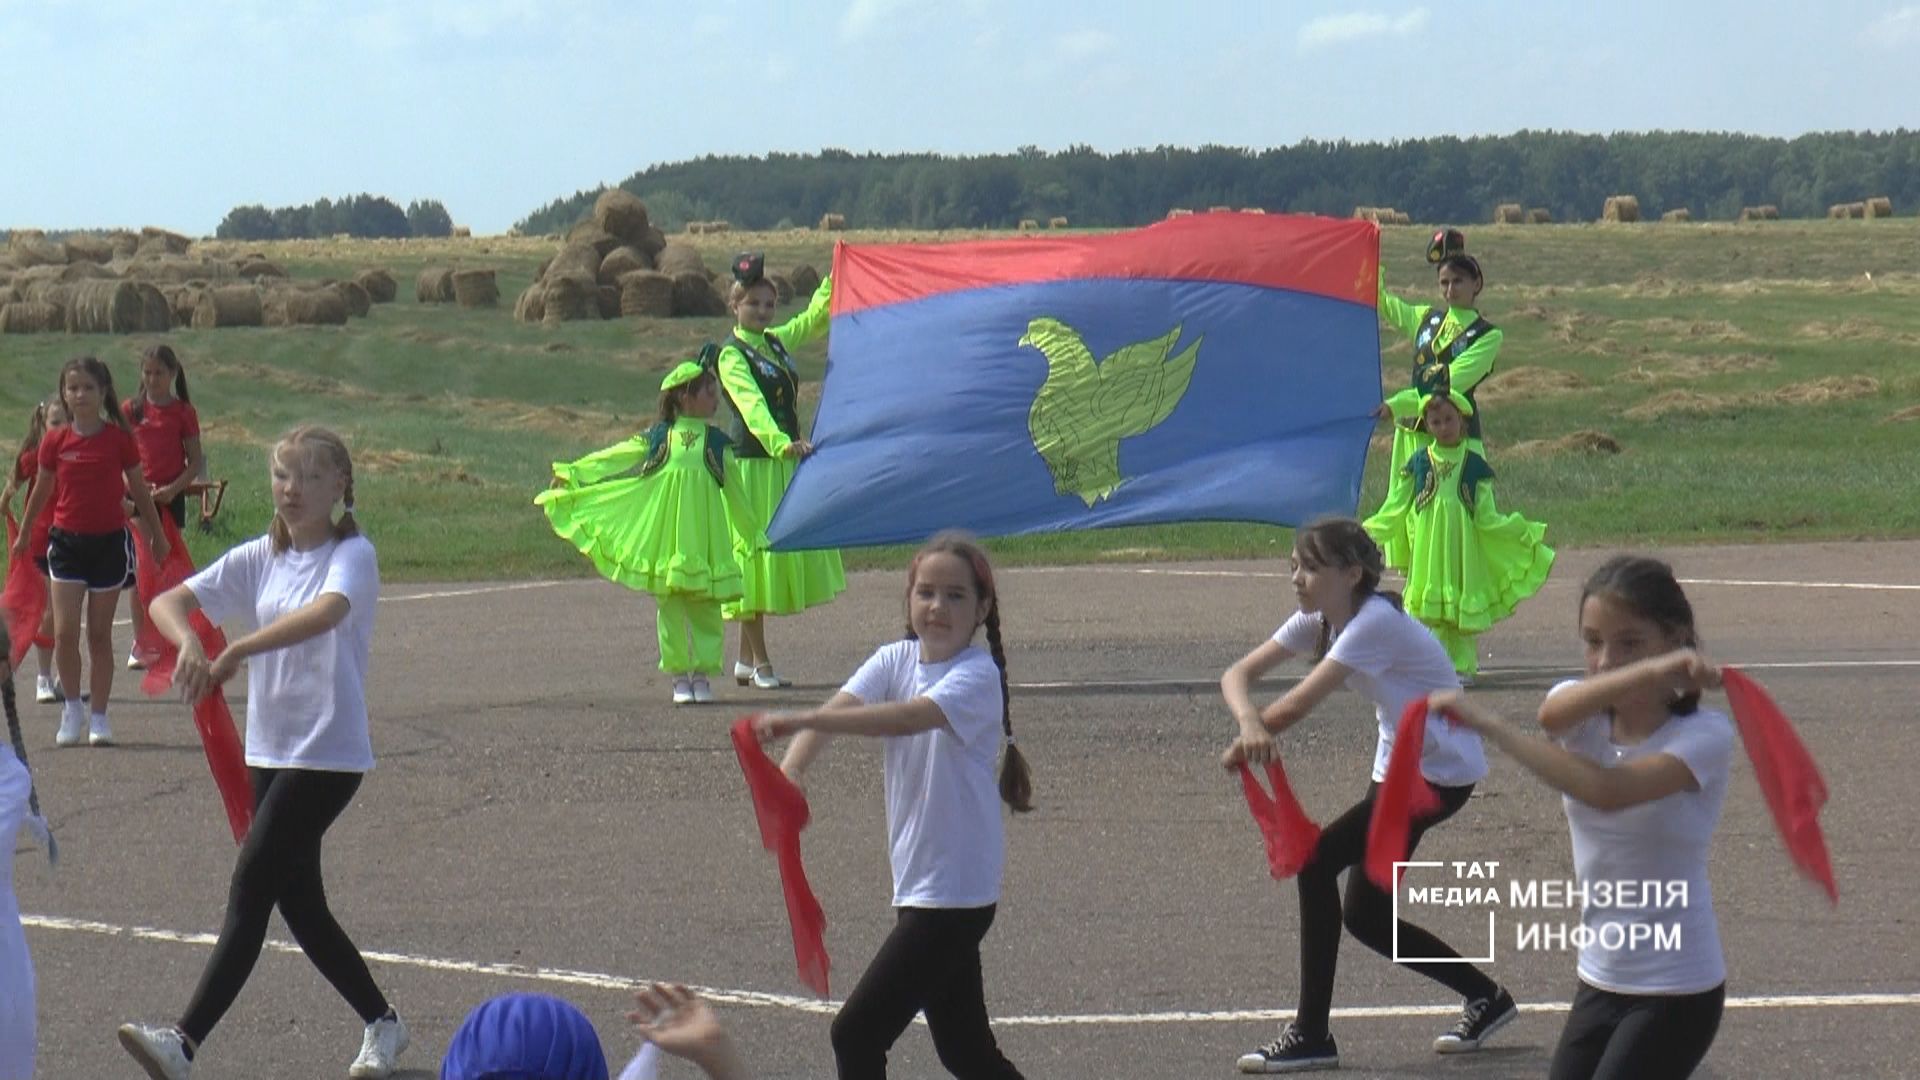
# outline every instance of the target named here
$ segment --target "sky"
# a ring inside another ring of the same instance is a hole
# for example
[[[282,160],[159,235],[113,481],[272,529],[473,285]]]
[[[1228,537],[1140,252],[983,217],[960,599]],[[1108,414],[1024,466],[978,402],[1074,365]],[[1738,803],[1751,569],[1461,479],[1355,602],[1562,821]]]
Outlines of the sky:
[[[1106,152],[1163,145],[1287,146],[1306,138],[1365,141],[1547,129],[1580,131],[1713,130],[1790,137],[1811,131],[1920,128],[1920,0],[1793,5],[1703,0],[1502,3],[1462,0],[1342,4],[1280,0],[699,0],[259,0],[0,0],[0,227],[64,228],[157,225],[203,236],[235,205],[295,205],[366,192],[406,202],[432,197],[477,233],[497,233],[555,198],[617,182],[650,165],[706,155],[812,151],[984,153],[1085,144]]]

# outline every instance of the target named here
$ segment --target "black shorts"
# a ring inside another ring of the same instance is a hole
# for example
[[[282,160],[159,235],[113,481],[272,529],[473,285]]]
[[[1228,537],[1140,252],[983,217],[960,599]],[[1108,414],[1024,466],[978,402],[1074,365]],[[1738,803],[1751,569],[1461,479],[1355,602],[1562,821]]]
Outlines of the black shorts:
[[[170,512],[177,527],[184,528],[186,524],[187,502],[187,495],[183,492],[168,503],[158,504],[156,508],[162,512]]]
[[[133,585],[135,558],[131,534],[125,527],[106,533],[78,534],[56,527],[50,530],[50,544],[47,555],[50,576],[54,581],[83,583],[94,592],[123,589]]]

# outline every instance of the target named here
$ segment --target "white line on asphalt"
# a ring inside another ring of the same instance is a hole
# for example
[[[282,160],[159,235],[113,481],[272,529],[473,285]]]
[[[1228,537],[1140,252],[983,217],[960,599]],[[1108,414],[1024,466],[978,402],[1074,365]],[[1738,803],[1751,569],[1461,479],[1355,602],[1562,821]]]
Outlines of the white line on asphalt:
[[[461,597],[545,588],[590,581],[596,579],[569,579],[565,580],[543,580],[410,594],[382,596],[380,601],[383,605],[399,602],[433,599]]]
[[[464,961],[393,952],[366,951],[362,954],[370,961],[444,972],[518,979],[532,982],[627,991],[642,988],[649,980],[591,972],[508,963]],[[1224,1010],[1121,1013],[1023,1015],[993,1018],[996,1026],[1104,1026],[1146,1023],[1206,1023],[1272,1021],[1290,1018],[1293,1010]],[[1843,994],[1760,995],[1726,998],[1726,1008],[1920,1007],[1920,992]],[[212,947],[215,935],[38,915],[22,915],[22,924],[36,929],[77,932],[139,940]],[[839,1002],[783,994],[694,986],[694,990],[715,1003],[780,1008],[816,1014],[837,1013]],[[1341,1007],[1331,1011],[1335,1019],[1400,1018],[1457,1015],[1458,1005]],[[1523,1009],[1542,1012],[1566,1012],[1569,1001],[1525,1003]],[[299,953],[299,946],[289,941],[269,939],[265,948],[282,953]]]
[[[1265,571],[1081,565],[1050,567],[1014,567],[1000,573],[1098,573],[1180,577],[1221,578],[1284,579],[1290,576],[1286,571]],[[1683,585],[1771,588],[1826,589],[1880,591],[1920,591],[1920,584],[1839,582],[1742,579],[1678,578]]]
[[[1219,677],[1209,674],[1182,678],[1127,679],[1123,678],[1070,681],[1013,682],[1008,685],[1015,690],[1132,689],[1170,689],[1215,684]],[[1920,667],[1920,659],[1852,660],[1823,660],[1752,662],[1726,661],[1732,666],[1745,670],[1801,670]],[[1478,675],[1483,680],[1512,676],[1555,676],[1578,677],[1582,672],[1567,666],[1483,668]],[[1293,683],[1304,677],[1303,673],[1270,677],[1263,682],[1273,685]]]

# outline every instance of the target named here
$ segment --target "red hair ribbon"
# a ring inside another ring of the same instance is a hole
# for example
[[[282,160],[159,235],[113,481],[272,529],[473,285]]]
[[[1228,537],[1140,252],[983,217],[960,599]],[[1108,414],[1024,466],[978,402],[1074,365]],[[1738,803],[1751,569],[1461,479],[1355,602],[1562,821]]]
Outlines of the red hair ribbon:
[[[1801,873],[1821,886],[1835,904],[1839,895],[1818,815],[1829,795],[1816,763],[1789,721],[1762,686],[1736,668],[1723,666],[1720,673],[1731,711],[1760,788],[1790,856]]]
[[[1321,833],[1321,827],[1306,815],[1291,789],[1281,763],[1276,759],[1267,764],[1266,773],[1274,794],[1270,796],[1262,788],[1248,765],[1243,762],[1237,769],[1250,813],[1262,836],[1271,875],[1275,880],[1284,880],[1296,874],[1311,860]]]
[[[1369,825],[1365,864],[1366,875],[1379,887],[1392,893],[1396,886],[1393,863],[1408,859],[1412,820],[1429,815],[1441,808],[1440,800],[1419,772],[1429,708],[1424,697],[1410,701],[1403,711],[1397,727],[1386,773],[1377,796]]]
[[[30,554],[13,558],[8,567],[4,588],[0,593],[0,608],[4,609],[6,626],[11,642],[10,667],[17,668],[31,646],[52,647],[51,637],[42,637],[40,631],[48,601],[48,582]],[[6,542],[10,553],[18,537],[19,527],[10,507],[5,512]]]
[[[767,755],[752,732],[752,717],[742,717],[731,727],[732,742],[750,793],[764,848],[775,853],[789,917],[799,979],[822,997],[827,997],[830,962],[824,945],[825,914],[810,886],[801,861],[799,839],[811,816],[804,794]]]

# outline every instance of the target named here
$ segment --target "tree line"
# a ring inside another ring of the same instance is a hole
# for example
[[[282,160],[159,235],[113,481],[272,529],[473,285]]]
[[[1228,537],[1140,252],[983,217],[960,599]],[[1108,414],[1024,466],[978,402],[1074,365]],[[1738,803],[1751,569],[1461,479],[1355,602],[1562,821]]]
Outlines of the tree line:
[[[725,219],[737,228],[764,229],[811,225],[826,213],[841,213],[857,228],[1010,228],[1025,219],[1067,218],[1074,226],[1121,227],[1162,219],[1171,209],[1225,206],[1346,216],[1359,206],[1391,206],[1422,222],[1486,222],[1503,202],[1545,208],[1559,221],[1595,220],[1608,196],[1632,193],[1649,214],[1685,207],[1698,219],[1731,219],[1746,206],[1775,205],[1784,217],[1820,217],[1833,204],[1887,195],[1902,215],[1920,204],[1920,131],[1826,132],[1788,139],[1728,133],[1658,131],[1604,135],[1543,131],[1465,138],[1448,136],[1377,143],[1308,140],[1285,148],[1161,147],[1104,154],[1083,145],[1052,153],[1029,145],[1007,154],[962,157],[933,154],[857,154],[830,148],[814,154],[709,157],[648,167],[619,184],[647,202],[654,224],[671,232],[691,221]],[[515,227],[523,233],[560,232],[587,216],[597,191],[560,198],[530,214]]]
[[[215,234],[220,239],[259,240],[323,238],[343,234],[359,238],[447,237],[453,232],[453,219],[438,200],[416,200],[403,209],[390,199],[363,193],[335,201],[323,197],[311,204],[270,209],[257,204],[234,207],[218,225]]]

